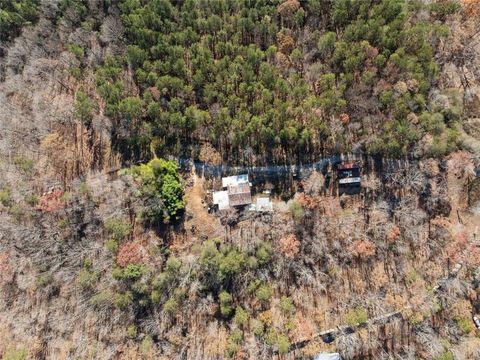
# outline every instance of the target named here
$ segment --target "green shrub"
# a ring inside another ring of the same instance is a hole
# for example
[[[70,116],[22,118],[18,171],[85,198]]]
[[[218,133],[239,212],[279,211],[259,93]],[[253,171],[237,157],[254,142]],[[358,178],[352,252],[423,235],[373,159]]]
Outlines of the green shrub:
[[[79,186],[79,190],[80,194],[84,195],[85,196],[89,196],[90,192],[90,189],[88,185],[84,180],[83,182],[81,182]]]
[[[258,279],[254,279],[248,284],[247,288],[247,292],[250,294],[254,294],[261,284],[261,281]]]
[[[241,330],[237,329],[236,329],[232,331],[229,338],[229,342],[230,341],[238,344],[239,343],[243,340],[243,334]]]
[[[92,269],[84,266],[80,271],[76,279],[76,283],[84,289],[93,289],[95,286],[98,279],[98,273]]]
[[[455,358],[452,352],[450,351],[444,351],[438,358],[438,360],[455,360]]]
[[[119,247],[119,245],[117,241],[113,239],[109,239],[105,244],[107,250],[115,254],[117,251]]]
[[[265,338],[264,336],[265,341],[268,345],[273,346],[277,344],[278,338],[278,333],[275,328],[271,327],[268,327],[265,333]]]
[[[226,348],[225,353],[228,358],[232,358],[238,350],[238,344],[232,342],[228,342]]]
[[[12,192],[11,187],[9,186],[3,187],[5,188],[0,189],[0,203],[5,206],[7,207],[11,205],[12,197],[11,198]]]
[[[243,334],[241,330],[236,329],[231,332],[231,333],[229,337],[226,352],[227,357],[233,357],[233,355],[237,352],[238,348],[238,344],[243,340]]]
[[[282,298],[280,300],[280,307],[283,313],[286,314],[291,314],[294,310],[295,309],[292,298],[290,297],[282,296]]]
[[[19,204],[14,204],[10,207],[9,212],[9,214],[13,217],[16,222],[20,222],[23,217],[25,213],[24,208]]]
[[[87,125],[91,123],[96,105],[95,103],[82,88],[76,92],[74,107],[74,113],[77,118],[83,123]]]
[[[51,273],[50,272],[46,272],[37,276],[36,279],[35,284],[36,282],[37,287],[43,287],[52,283],[53,279],[53,277]]]
[[[273,294],[273,291],[271,287],[267,284],[262,284],[256,291],[256,295],[257,299],[264,303],[268,302]]]
[[[145,205],[144,216],[146,220],[156,223],[163,221],[168,223],[172,219],[179,219],[185,208],[184,191],[180,178],[176,162],[156,158],[145,164],[132,167],[131,172],[135,179],[140,182],[140,194],[144,201]]]
[[[318,50],[321,55],[325,58],[326,56],[331,54],[334,49],[335,45],[336,35],[334,32],[328,32],[323,35],[320,38],[317,45]]]
[[[152,303],[159,303],[161,299],[161,293],[159,291],[155,290],[153,290],[150,295],[150,300],[151,298]]]
[[[243,327],[247,324],[248,320],[248,314],[241,306],[237,306],[235,311],[235,315],[234,320],[239,326]]]
[[[253,333],[257,336],[259,336],[263,335],[264,329],[264,324],[262,321],[255,319],[251,322],[251,329]]]
[[[133,280],[137,279],[141,277],[143,272],[143,268],[142,265],[134,264],[130,264],[128,265],[123,270],[123,276],[127,279]]]
[[[173,276],[174,276],[178,275],[180,271],[182,266],[182,262],[174,256],[172,255],[168,257],[168,258],[165,265],[165,272]]]
[[[165,302],[163,306],[163,310],[168,314],[170,315],[174,315],[178,310],[178,304],[176,300],[172,298]]]
[[[292,201],[289,208],[293,218],[297,221],[298,221],[302,220],[304,215],[304,211],[301,205],[296,201]]]
[[[78,80],[82,78],[82,69],[80,67],[76,66],[71,66],[68,70],[71,75],[76,79]]]
[[[127,336],[131,338],[135,338],[137,335],[137,327],[133,324],[132,324],[127,327]]]
[[[279,334],[277,340],[277,345],[279,354],[285,354],[289,351],[291,344],[287,335]]]
[[[120,309],[124,309],[129,306],[133,303],[133,294],[131,291],[127,291],[123,293],[116,293],[114,296],[114,302],[116,306]]]
[[[368,319],[367,314],[367,313],[364,309],[360,307],[355,307],[357,308],[349,309],[347,312],[344,316],[344,319],[346,323],[350,326],[355,326],[358,324],[362,324],[366,323]]]
[[[444,18],[448,15],[454,14],[460,10],[462,6],[458,0],[448,0],[446,1],[440,1],[432,2],[430,5],[431,10],[436,13],[440,18]]]
[[[58,219],[57,226],[60,228],[58,229],[65,230],[69,225],[69,220],[68,218],[64,218],[59,220]]]
[[[13,163],[22,170],[25,174],[30,175],[34,172],[35,162],[34,160],[28,159],[22,156],[15,156],[13,159]]]
[[[220,311],[222,315],[222,316],[227,317],[231,314],[232,310],[232,303],[233,299],[232,295],[225,291],[223,291],[219,294],[220,306]]]
[[[114,294],[112,294],[111,290],[106,289],[108,290],[103,290],[96,294],[90,298],[90,303],[94,306],[102,306],[109,305],[113,304],[114,300]]]
[[[25,360],[28,358],[29,352],[26,348],[15,349],[7,348],[3,354],[2,360]]]
[[[118,242],[122,240],[129,234],[131,230],[131,226],[125,220],[118,218],[112,218],[105,221],[105,228],[107,231],[112,237],[112,239]]]
[[[406,282],[411,285],[412,284],[420,277],[415,269],[412,269],[406,274],[405,279]]]
[[[458,326],[465,335],[467,335],[474,331],[475,328],[474,327],[472,321],[468,318],[459,317],[455,319],[455,320]]]
[[[66,202],[70,200],[72,196],[72,193],[67,191],[65,191],[61,197],[60,199],[61,201]]]
[[[77,58],[77,60],[81,61],[83,59],[84,55],[84,49],[78,45],[74,44],[67,44],[66,43],[65,48]]]
[[[269,263],[271,258],[272,248],[270,244],[265,242],[262,242],[260,246],[257,249],[255,254],[259,265],[264,265]]]
[[[24,199],[27,204],[33,207],[37,205],[39,201],[39,197],[37,195],[33,194],[28,194],[30,195],[26,195]]]
[[[142,340],[142,341],[139,347],[140,352],[144,355],[148,355],[152,350],[153,346],[153,342],[152,338],[148,335],[146,335]]]

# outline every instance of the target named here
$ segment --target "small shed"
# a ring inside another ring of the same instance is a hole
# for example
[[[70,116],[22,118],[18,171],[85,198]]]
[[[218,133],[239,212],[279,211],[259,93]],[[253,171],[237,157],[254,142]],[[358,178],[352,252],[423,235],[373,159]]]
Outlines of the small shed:
[[[337,176],[339,184],[348,186],[351,185],[360,185],[361,181],[360,172],[360,165],[353,163],[345,163],[337,166]]]
[[[272,212],[273,210],[273,204],[269,197],[258,197],[256,200],[256,211],[263,212]]]
[[[228,191],[218,191],[213,193],[213,201],[214,205],[217,205],[219,210],[224,210],[229,208],[229,200]]]
[[[228,198],[230,206],[239,206],[248,205],[252,203],[252,199],[249,182],[243,183],[236,185],[229,185],[227,190],[228,194]]]

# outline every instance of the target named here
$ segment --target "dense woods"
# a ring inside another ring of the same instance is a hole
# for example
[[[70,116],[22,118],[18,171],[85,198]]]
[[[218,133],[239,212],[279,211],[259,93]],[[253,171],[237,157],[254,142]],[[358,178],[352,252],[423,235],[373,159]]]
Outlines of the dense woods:
[[[395,157],[405,156],[427,133],[434,138],[420,150],[420,156],[444,154],[456,148],[458,137],[456,123],[461,120],[462,110],[455,102],[435,109],[428,101],[429,90],[436,80],[438,68],[434,58],[435,49],[449,33],[448,27],[441,22],[445,15],[459,9],[448,3],[426,5],[418,1],[409,2],[396,0],[368,1],[307,1],[302,5],[297,1],[274,2],[256,1],[186,1],[178,5],[165,1],[148,1],[124,0],[119,5],[128,43],[126,55],[114,58],[107,57],[96,73],[97,89],[106,102],[106,113],[116,120],[120,142],[136,157],[153,151],[158,154],[167,153],[198,156],[198,145],[205,142],[213,144],[225,160],[240,162],[257,154],[258,161],[290,162],[309,159],[330,153],[356,150]],[[133,72],[140,94],[128,90],[124,72]],[[430,7],[438,20],[432,25],[431,21],[423,21],[418,14]]]
[[[0,41],[6,41],[15,38],[20,32],[22,27],[26,25],[30,25],[38,19],[37,8],[38,4],[38,0],[2,0],[0,3]]]

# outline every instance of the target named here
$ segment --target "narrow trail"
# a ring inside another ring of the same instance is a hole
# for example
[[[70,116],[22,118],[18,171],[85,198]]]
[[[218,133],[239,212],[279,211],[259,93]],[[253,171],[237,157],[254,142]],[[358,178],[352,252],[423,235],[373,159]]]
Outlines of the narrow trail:
[[[350,155],[346,156],[340,155],[334,155],[329,157],[323,158],[315,162],[306,164],[278,165],[273,164],[262,166],[242,166],[216,165],[208,164],[190,159],[170,157],[169,159],[175,161],[179,164],[179,168],[185,171],[190,171],[194,170],[197,175],[201,178],[208,177],[218,177],[235,174],[247,173],[252,177],[265,178],[283,176],[287,176],[291,174],[296,174],[301,177],[307,175],[313,171],[323,171],[330,165],[334,165],[344,161],[360,160],[360,157]]]

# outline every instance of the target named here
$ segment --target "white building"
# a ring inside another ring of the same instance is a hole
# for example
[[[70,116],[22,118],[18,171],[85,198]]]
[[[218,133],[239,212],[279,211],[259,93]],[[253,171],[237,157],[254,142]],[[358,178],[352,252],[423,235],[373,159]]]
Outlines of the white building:
[[[249,184],[248,174],[241,174],[243,175],[238,175],[226,177],[222,178],[222,187],[225,189],[229,187],[230,186],[238,186],[244,184]]]
[[[337,353],[318,353],[314,358],[314,360],[341,360],[341,358],[339,354]]]
[[[258,197],[256,200],[256,205],[255,210],[261,212],[272,212],[273,210],[273,204],[269,197]]]

